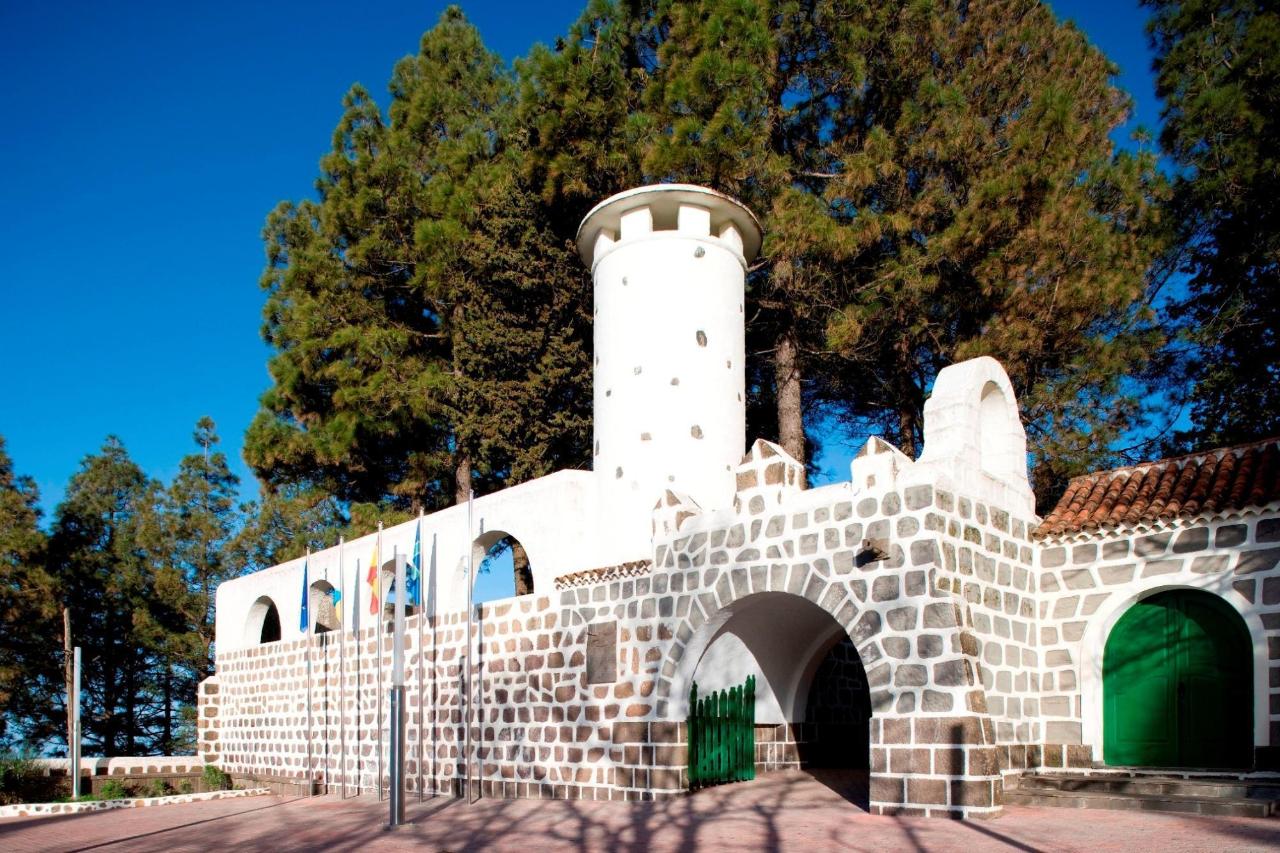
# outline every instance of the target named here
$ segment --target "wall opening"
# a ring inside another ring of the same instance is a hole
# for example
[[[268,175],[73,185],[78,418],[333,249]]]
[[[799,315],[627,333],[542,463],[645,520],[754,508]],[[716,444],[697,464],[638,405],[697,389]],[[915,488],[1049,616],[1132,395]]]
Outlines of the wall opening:
[[[309,586],[309,610],[311,615],[313,632],[317,634],[338,630],[337,614],[333,601],[334,586],[325,580],[317,580]]]
[[[1012,479],[1015,472],[1015,460],[1018,452],[1013,441],[1013,427],[1010,422],[1010,405],[1002,389],[994,382],[988,381],[983,388],[979,406],[979,428],[980,466],[986,474],[1004,480]]]
[[[748,675],[756,676],[756,716],[757,770],[802,769],[862,809],[868,807],[871,703],[867,681],[858,650],[842,626],[824,610],[801,596],[771,591],[740,598],[708,623],[711,634],[691,671],[700,695],[743,683]],[[689,682],[683,682],[681,689],[688,694]]]
[[[250,608],[245,631],[245,645],[250,646],[276,642],[282,639],[281,622],[278,609],[272,599],[267,596],[260,596]]]
[[[1112,628],[1105,645],[1103,665],[1104,760],[1107,764],[1164,767],[1251,767],[1253,762],[1252,640],[1247,627],[1237,612],[1217,595],[1197,590],[1175,589],[1149,596],[1133,604]]]
[[[534,593],[532,569],[526,550],[517,538],[507,532],[498,530],[486,532],[474,541],[476,576],[473,591],[473,601],[480,603]]]
[[[797,740],[801,766],[806,768],[870,770],[869,725],[871,716],[870,693],[863,664],[851,638],[845,633],[822,657],[813,675],[808,691],[802,730]]]

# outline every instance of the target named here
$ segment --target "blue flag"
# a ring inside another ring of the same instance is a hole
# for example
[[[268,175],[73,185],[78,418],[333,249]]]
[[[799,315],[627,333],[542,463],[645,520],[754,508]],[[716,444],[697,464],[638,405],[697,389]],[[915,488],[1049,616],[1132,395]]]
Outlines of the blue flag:
[[[302,583],[300,619],[300,631],[307,633],[310,627],[309,606],[308,563],[304,560],[304,571]]]
[[[415,533],[415,538],[411,560],[406,567],[406,588],[407,596],[406,603],[416,607],[421,607],[421,550],[420,546],[421,528],[419,523]]]

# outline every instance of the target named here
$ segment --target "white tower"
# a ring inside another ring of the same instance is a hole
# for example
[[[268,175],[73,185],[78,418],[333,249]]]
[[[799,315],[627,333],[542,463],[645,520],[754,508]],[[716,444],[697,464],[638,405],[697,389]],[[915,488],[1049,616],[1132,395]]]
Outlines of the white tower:
[[[652,508],[667,488],[689,495],[706,510],[730,506],[735,491],[732,472],[745,450],[745,382],[744,283],[746,266],[760,250],[761,228],[752,213],[736,200],[703,187],[670,184],[641,187],[614,196],[597,205],[583,220],[577,235],[578,252],[592,271],[594,286],[594,420],[593,467],[600,490],[603,543],[614,543],[605,550],[619,561],[649,556]]]

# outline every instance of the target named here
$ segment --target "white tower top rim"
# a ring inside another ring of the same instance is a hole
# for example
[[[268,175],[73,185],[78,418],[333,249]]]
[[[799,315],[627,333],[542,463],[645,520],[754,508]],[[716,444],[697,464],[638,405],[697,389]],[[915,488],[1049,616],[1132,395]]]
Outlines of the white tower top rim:
[[[762,228],[757,218],[744,204],[729,195],[699,185],[667,183],[637,187],[614,195],[597,204],[584,218],[577,232],[576,241],[580,256],[589,269],[592,265],[596,236],[605,228],[617,233],[623,215],[635,209],[648,206],[653,212],[655,225],[668,221],[673,229],[680,204],[690,204],[711,209],[713,236],[728,223],[734,225],[742,237],[744,258],[749,264],[759,251],[762,243]]]

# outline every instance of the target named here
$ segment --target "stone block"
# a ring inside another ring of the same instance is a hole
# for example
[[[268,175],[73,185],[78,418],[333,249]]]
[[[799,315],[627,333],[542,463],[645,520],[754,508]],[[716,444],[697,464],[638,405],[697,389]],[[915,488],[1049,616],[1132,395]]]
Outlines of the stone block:
[[[993,794],[993,782],[984,780],[952,780],[950,784],[950,802],[952,806],[991,807],[995,805]]]
[[[1174,553],[1186,553],[1194,551],[1203,550],[1207,547],[1209,538],[1209,529],[1204,526],[1198,526],[1181,531],[1174,540],[1172,549]]]
[[[1236,574],[1241,575],[1255,572],[1272,570],[1280,560],[1280,548],[1269,548],[1241,552],[1238,559],[1235,570]],[[1259,530],[1261,530],[1263,522],[1259,522]]]
[[[1100,567],[1099,574],[1103,584],[1109,585],[1124,584],[1131,582],[1134,577],[1136,569],[1136,564],[1126,564]]]
[[[930,765],[931,759],[930,750],[921,748],[895,748],[890,750],[890,772],[897,774],[930,774]]]
[[[1191,567],[1192,572],[1203,574],[1226,572],[1230,567],[1230,555],[1224,554],[1199,556],[1192,560]]]
[[[1139,537],[1134,544],[1134,555],[1140,557],[1146,557],[1160,555],[1165,553],[1172,537],[1172,533],[1161,533]]]
[[[926,805],[947,805],[948,785],[947,781],[939,779],[912,778],[907,779],[907,788],[906,799],[908,803]]]
[[[1247,537],[1247,524],[1229,524],[1219,527],[1214,536],[1215,547],[1222,548],[1231,548],[1243,544]]]
[[[1043,549],[1040,555],[1040,565],[1045,568],[1055,568],[1064,565],[1066,560],[1066,549],[1062,546]]]
[[[1146,578],[1163,574],[1170,574],[1175,573],[1181,570],[1184,562],[1181,558],[1171,560],[1155,560],[1146,562],[1143,568],[1142,577]]]

